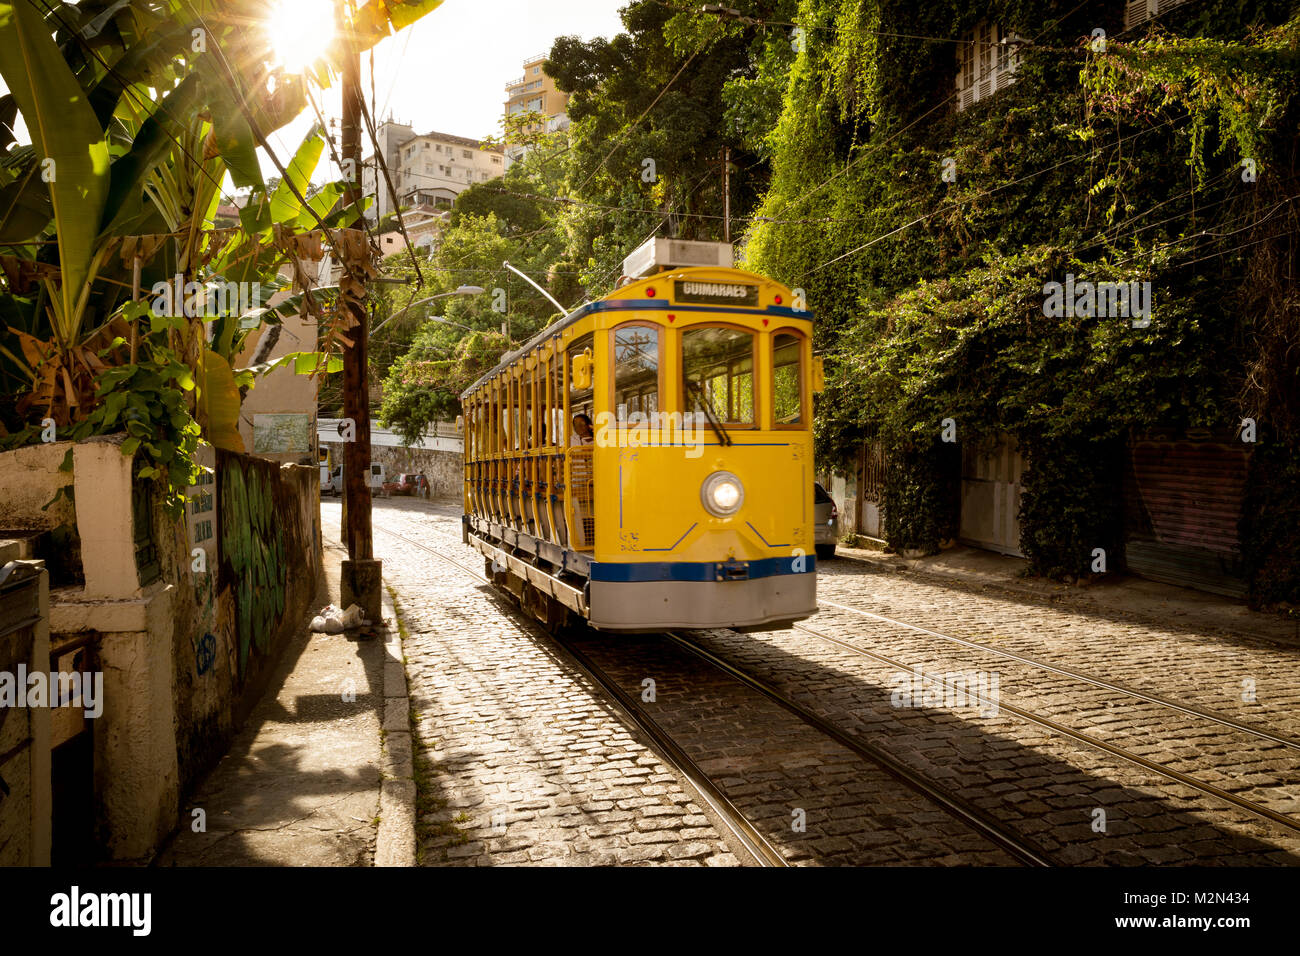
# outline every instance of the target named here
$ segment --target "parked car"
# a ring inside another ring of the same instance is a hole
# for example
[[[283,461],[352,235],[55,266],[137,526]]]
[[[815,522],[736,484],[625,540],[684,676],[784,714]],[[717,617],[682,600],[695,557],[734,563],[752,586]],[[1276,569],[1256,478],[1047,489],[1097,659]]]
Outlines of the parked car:
[[[387,481],[383,484],[383,489],[386,495],[424,495],[428,485],[428,478],[423,473],[404,473],[397,475],[395,480]]]
[[[835,557],[838,538],[838,510],[832,498],[820,483],[814,483],[815,545],[817,559],[827,560]]]

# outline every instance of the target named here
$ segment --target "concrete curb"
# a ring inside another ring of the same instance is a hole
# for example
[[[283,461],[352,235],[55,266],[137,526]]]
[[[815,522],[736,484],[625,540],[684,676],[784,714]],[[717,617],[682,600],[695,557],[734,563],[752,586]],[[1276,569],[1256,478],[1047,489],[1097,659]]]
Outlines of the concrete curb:
[[[380,822],[377,836],[374,867],[413,867],[416,863],[415,822],[415,787],[410,726],[410,706],[403,660],[403,647],[394,604],[387,588],[382,588],[382,605],[384,617],[391,622],[384,637],[383,694],[383,742],[381,764],[382,777],[379,813]]]

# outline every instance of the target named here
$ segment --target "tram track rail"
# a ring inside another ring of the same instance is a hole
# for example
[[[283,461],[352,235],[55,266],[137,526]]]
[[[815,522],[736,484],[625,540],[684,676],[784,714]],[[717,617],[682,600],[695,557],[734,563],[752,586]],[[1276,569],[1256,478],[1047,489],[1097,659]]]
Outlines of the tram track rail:
[[[1069,667],[1048,662],[866,610],[819,598],[819,605],[853,613],[893,626],[922,633],[928,636],[1010,660],[1166,708],[1199,719],[1211,722],[1300,752],[1300,740],[1274,733],[1257,725],[1245,723],[1222,714],[1180,703],[1163,696],[1141,690],[1120,682],[1093,676]]]
[[[948,794],[901,760],[841,729],[794,701],[769,682],[748,673],[677,632],[662,632],[666,637],[764,695],[810,725],[914,789],[933,789],[932,799],[954,815],[1020,861],[1030,865],[1054,865],[1052,858],[1032,844],[1015,849],[1011,845],[1025,840],[1012,829],[954,794]],[[1262,820],[1294,832],[1300,832],[1300,818],[1276,810],[1187,773],[1017,705],[990,698],[964,686],[966,696],[1080,745],[1101,751]],[[878,621],[882,624],[910,630],[1095,686],[1298,751],[1300,740],[1120,683],[918,625],[830,600],[822,604]],[[903,672],[911,672],[913,667],[887,655],[872,651],[801,622],[791,627],[848,652]],[[485,582],[485,575],[446,554],[389,529],[380,530],[439,557]],[[639,709],[633,702],[624,708],[635,721]],[[958,689],[956,683],[934,674],[947,687]],[[968,816],[963,807],[971,807],[976,813]],[[577,658],[571,645],[564,649]],[[604,688],[606,683],[591,675]],[[679,768],[689,780],[692,776]]]
[[[1129,749],[1067,726],[1053,719],[999,699],[995,700],[967,686],[958,688],[957,683],[941,675],[930,675],[946,687],[963,690],[967,698],[982,704],[994,706],[1022,720],[1046,729],[1057,735],[1105,752],[1154,773],[1175,781],[1199,793],[1210,796],[1255,816],[1295,832],[1300,832],[1300,819],[1273,809],[1248,798],[1239,796],[1192,775],[1144,757]],[[912,666],[877,652],[871,651],[802,623],[795,623],[793,629],[807,633],[841,649],[903,672],[912,672]]]
[[[604,692],[618,702],[622,708],[680,774],[685,777],[745,850],[763,867],[786,867],[789,863],[722,790],[653,718],[649,716],[623,688],[586,654],[572,642],[550,635],[594,679]]]
[[[884,773],[941,809],[1024,865],[1038,867],[1056,866],[1056,861],[1038,845],[963,798],[934,783],[887,752],[841,730],[759,678],[726,661],[675,630],[661,635],[736,681],[766,696],[805,724],[864,760],[880,768]],[[608,696],[612,697],[682,775],[692,784],[749,854],[762,866],[786,866],[786,861],[697,764],[607,673],[572,641],[546,631],[531,621],[527,623],[544,632],[575,659]],[[384,532],[452,564],[476,579],[491,584],[481,572],[438,550],[392,530],[380,528]]]
[[[656,747],[661,755],[690,785],[732,836],[737,844],[761,867],[785,867],[789,865],[784,857],[683,748],[605,671],[573,642],[549,632],[528,618],[528,627],[545,634],[568,654],[608,697],[614,700],[630,719]],[[491,584],[481,572],[434,548],[387,528],[376,529],[447,562],[479,581]],[[515,612],[519,608],[502,598],[502,602]]]
[[[1027,866],[1056,866],[1056,862],[1034,842],[1023,837],[991,815],[948,790],[938,786],[884,750],[843,731],[761,679],[725,660],[679,632],[664,632],[674,643],[742,683],[761,693],[808,725],[865,760],[877,765],[891,777],[918,793]]]

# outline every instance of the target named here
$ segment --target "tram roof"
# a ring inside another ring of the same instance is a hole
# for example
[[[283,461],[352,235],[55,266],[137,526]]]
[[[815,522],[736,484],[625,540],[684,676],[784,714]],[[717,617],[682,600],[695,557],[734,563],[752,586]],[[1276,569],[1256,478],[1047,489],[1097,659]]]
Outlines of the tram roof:
[[[548,339],[560,333],[590,311],[594,311],[593,307],[605,300],[598,300],[585,303],[556,322],[542,329],[517,349],[503,355],[497,366],[482,375],[460,394],[461,401],[483,384],[497,375],[507,367],[540,345]]]
[[[618,308],[624,299],[617,296],[621,289],[599,299],[584,303],[554,323],[540,330],[518,348],[504,355],[496,366],[481,376],[459,394],[462,401],[479,387],[499,374],[506,368],[589,313]],[[786,307],[770,306],[764,311],[810,320],[813,313],[806,311],[797,312]],[[656,280],[695,269],[675,269],[636,280],[637,283],[648,280]],[[764,282],[775,282],[766,277],[738,269],[729,270]],[[718,267],[696,267],[701,271],[706,269],[713,271]]]

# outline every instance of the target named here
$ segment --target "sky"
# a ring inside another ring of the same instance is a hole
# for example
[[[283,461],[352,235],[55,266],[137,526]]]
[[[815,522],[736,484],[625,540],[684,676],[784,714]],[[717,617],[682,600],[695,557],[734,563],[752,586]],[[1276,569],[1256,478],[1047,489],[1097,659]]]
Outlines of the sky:
[[[477,139],[499,134],[505,99],[505,84],[522,75],[525,58],[548,52],[556,36],[609,37],[623,30],[617,11],[627,0],[445,0],[442,5],[411,26],[374,48],[376,117],[410,123],[419,133],[433,130]],[[298,119],[268,139],[285,165],[316,119],[311,107]],[[326,92],[322,106],[327,118],[339,116],[338,83]],[[322,161],[316,181],[338,178],[338,169]],[[369,104],[369,57],[364,55],[362,81]],[[273,163],[263,156],[263,175],[278,175]],[[30,141],[21,119],[17,131],[20,143]],[[363,153],[372,151],[363,139]]]
[[[437,131],[477,139],[499,134],[506,96],[504,84],[523,75],[523,60],[549,51],[556,36],[577,35],[587,41],[596,36],[610,37],[623,30],[618,12],[627,0],[445,0],[442,5],[411,26],[375,47],[375,117],[411,124],[418,132]],[[284,162],[316,121],[311,110],[270,140]],[[339,109],[337,85],[327,92],[325,110],[337,117]],[[363,56],[362,82],[369,105],[369,56]],[[339,176],[332,164],[327,172],[324,162],[317,180]],[[263,159],[264,175],[277,175],[272,163]],[[363,140],[363,154],[373,151],[371,145]]]

